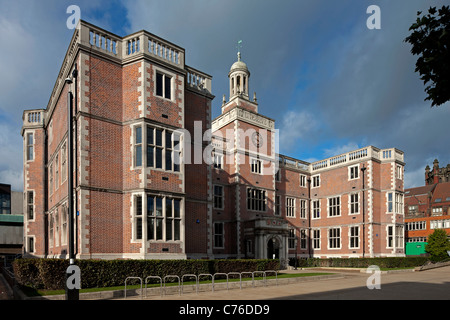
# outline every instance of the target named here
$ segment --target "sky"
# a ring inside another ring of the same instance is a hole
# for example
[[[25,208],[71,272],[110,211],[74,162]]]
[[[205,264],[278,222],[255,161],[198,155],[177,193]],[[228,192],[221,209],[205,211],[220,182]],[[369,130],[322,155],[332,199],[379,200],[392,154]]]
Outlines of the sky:
[[[12,190],[23,191],[23,141],[20,133],[23,110],[46,108],[54,85],[73,33],[66,23],[72,12],[66,13],[70,4],[80,7],[81,19],[121,36],[142,30],[146,30],[184,48],[186,52],[185,63],[212,76],[213,110],[213,119],[219,115],[223,95],[229,96],[228,71],[237,58],[237,41],[242,40],[241,57],[250,70],[249,91],[251,96],[256,92],[259,113],[274,119],[280,134],[280,153],[305,161],[312,162],[371,145],[381,149],[395,147],[405,153],[405,189],[424,185],[424,168],[438,158],[441,167],[450,163],[450,150],[448,140],[450,113],[450,102],[435,108],[425,98],[424,85],[418,73],[414,71],[417,58],[410,53],[411,46],[404,41],[417,17],[417,11],[425,11],[431,6],[442,7],[447,1],[421,0],[339,0],[276,0],[80,0],[0,0],[0,151],[0,183],[12,184]],[[370,5],[377,5],[380,10],[379,29],[368,29],[367,20],[372,21],[373,11],[366,11]]]

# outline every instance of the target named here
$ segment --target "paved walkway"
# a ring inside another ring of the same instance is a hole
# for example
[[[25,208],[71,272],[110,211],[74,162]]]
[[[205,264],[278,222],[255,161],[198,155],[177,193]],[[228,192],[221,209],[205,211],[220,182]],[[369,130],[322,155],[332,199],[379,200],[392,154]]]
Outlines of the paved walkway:
[[[450,267],[442,267],[419,272],[404,271],[378,274],[380,282],[379,288],[368,289],[367,284],[372,285],[376,284],[374,278],[375,274],[342,271],[342,277],[312,281],[305,281],[283,285],[260,286],[252,288],[235,289],[231,290],[205,291],[197,293],[189,293],[166,295],[162,297],[158,295],[149,296],[146,300],[263,300],[267,299],[276,300],[322,300],[326,299],[341,300],[450,300]],[[142,299],[139,297],[130,297],[127,299]]]

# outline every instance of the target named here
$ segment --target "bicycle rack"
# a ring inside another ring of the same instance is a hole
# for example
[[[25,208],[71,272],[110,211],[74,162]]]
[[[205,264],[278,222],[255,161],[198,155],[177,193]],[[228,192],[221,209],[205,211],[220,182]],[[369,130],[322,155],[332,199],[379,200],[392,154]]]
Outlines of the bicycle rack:
[[[215,276],[218,275],[224,275],[226,276],[227,284],[227,290],[229,290],[228,283],[228,274],[224,273],[215,273],[213,277],[212,286],[213,284],[213,292],[214,290],[214,284]]]
[[[198,279],[197,275],[193,274],[185,274],[182,276],[181,283],[181,291],[183,294],[183,287],[184,277],[194,277],[196,281],[196,292],[198,295]]]
[[[147,282],[148,284],[147,280],[150,278],[159,279],[160,283],[160,294],[162,297],[162,278],[158,276],[147,276],[145,280],[145,297],[147,297]]]
[[[240,284],[240,288],[242,291],[242,280],[241,273],[237,272],[229,272],[228,275],[239,275]]]
[[[252,276],[252,287],[254,287],[254,277],[253,272],[241,272],[241,277],[243,273],[244,274],[251,274]]]
[[[278,285],[277,278],[277,276],[278,272],[274,270],[268,270],[264,271],[264,273],[266,278],[266,282],[267,280],[267,273],[275,273],[276,279],[276,285]],[[267,282],[266,284],[267,287]]]
[[[143,290],[142,285],[142,278],[138,277],[127,277],[125,280],[125,289],[124,296],[125,300],[127,297],[127,293],[126,295],[127,289],[127,280],[130,279],[139,279],[141,284],[141,300],[142,298],[143,293],[142,290]]]
[[[175,275],[166,275],[164,278],[164,295],[166,292],[166,285],[165,287],[166,283],[166,278],[177,278],[178,280],[178,287],[179,295],[181,295],[180,278],[179,276]]]
[[[213,275],[211,274],[199,274],[197,280],[198,278],[198,287],[199,285],[200,277],[203,276],[211,276],[212,284],[212,290],[214,293],[214,288]]]
[[[265,275],[264,271],[254,271],[253,273],[252,271],[252,276],[254,280],[254,275],[257,274],[258,274],[262,273],[263,275],[263,282],[265,285]]]

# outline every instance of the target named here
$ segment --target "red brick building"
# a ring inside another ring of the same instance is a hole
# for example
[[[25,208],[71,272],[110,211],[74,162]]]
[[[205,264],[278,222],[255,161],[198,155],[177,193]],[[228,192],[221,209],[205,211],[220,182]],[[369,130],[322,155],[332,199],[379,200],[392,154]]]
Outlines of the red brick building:
[[[232,258],[258,258],[317,257],[404,256],[403,203],[403,152],[394,148],[381,150],[371,146],[313,163],[309,163],[278,154],[278,138],[274,120],[259,114],[256,98],[249,98],[250,71],[240,57],[230,70],[230,99],[223,101],[222,114],[211,122],[211,103],[213,99],[210,76],[184,64],[185,49],[144,31],[121,37],[80,20],[71,42],[46,109],[26,110],[23,115],[24,161],[24,191],[31,214],[25,214],[24,231],[26,253],[42,257],[66,257],[68,246],[67,200],[67,153],[67,94],[69,90],[75,93],[74,124],[75,249],[77,258],[119,259]],[[79,72],[70,85],[64,81],[75,69]]]
[[[427,242],[429,235],[433,233],[435,229],[444,229],[450,236],[450,182],[448,182],[448,169],[450,166],[439,168],[439,161],[435,160],[431,171],[428,165],[425,170],[425,186],[407,189],[405,189],[405,223],[406,231],[405,236],[407,242]]]

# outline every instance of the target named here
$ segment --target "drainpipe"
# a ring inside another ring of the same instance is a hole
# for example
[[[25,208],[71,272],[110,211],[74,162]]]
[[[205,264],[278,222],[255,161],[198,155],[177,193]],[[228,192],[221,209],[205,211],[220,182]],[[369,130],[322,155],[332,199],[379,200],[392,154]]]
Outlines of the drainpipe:
[[[362,175],[362,199],[362,209],[363,227],[362,237],[363,243],[363,259],[365,256],[365,180],[364,173],[366,169],[363,164],[361,169]]]

